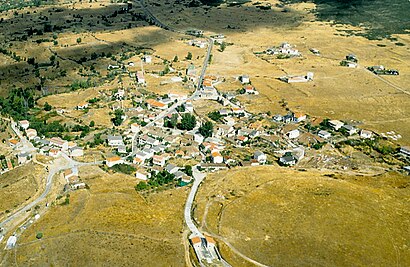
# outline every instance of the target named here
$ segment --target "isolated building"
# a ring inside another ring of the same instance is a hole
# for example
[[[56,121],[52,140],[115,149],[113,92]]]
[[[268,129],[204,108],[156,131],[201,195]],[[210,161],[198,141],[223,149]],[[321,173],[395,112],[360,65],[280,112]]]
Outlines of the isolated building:
[[[258,162],[262,164],[266,163],[267,158],[266,155],[265,153],[264,155],[264,153],[260,151],[256,151],[254,154],[254,159],[258,161]]]
[[[324,139],[327,139],[331,137],[331,133],[328,132],[324,130],[321,130],[318,132],[318,136]]]

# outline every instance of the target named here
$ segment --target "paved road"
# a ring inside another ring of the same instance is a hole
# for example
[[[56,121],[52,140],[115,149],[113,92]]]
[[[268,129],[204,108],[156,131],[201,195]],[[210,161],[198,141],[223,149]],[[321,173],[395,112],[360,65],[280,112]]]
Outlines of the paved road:
[[[62,153],[61,157],[55,160],[54,165],[50,166],[50,170],[46,178],[45,189],[42,194],[33,201],[21,208],[17,210],[0,223],[0,227],[4,227],[5,225],[10,223],[11,226],[16,225],[11,221],[18,219],[22,214],[27,212],[38,204],[45,199],[50,192],[52,188],[53,180],[54,176],[61,171],[75,167],[85,166],[89,165],[102,164],[102,162],[98,162],[86,163],[78,162],[68,157],[66,154]],[[7,230],[5,229],[3,233],[1,233],[5,235]],[[24,218],[19,218],[22,220]]]
[[[206,176],[206,174],[202,173],[198,170],[196,166],[193,168],[193,172],[194,182],[191,188],[191,190],[187,198],[184,211],[184,218],[187,225],[191,232],[196,236],[204,237],[193,221],[192,216],[192,206],[199,186],[203,180]]]
[[[173,105],[169,108],[157,115],[154,120],[149,123],[145,126],[141,128],[142,132],[149,127],[154,125],[157,121],[162,119],[173,110],[177,107],[181,105],[190,100],[193,100],[196,96],[202,85],[202,82],[209,64],[209,60],[212,52],[213,44],[213,40],[208,37],[204,37],[207,39],[208,43],[207,53],[206,53],[200,75],[198,79],[198,83],[195,91],[189,98],[179,101]],[[175,29],[163,23],[151,13],[151,12],[145,5],[143,0],[134,1],[139,4],[146,16],[150,18],[153,23],[157,26],[165,30],[182,34],[189,35],[184,32]],[[132,152],[128,155],[122,158],[125,159],[130,156],[135,155],[136,140],[139,134],[135,133],[132,139]]]
[[[55,160],[53,164],[50,167],[50,169],[46,179],[45,189],[42,194],[33,201],[29,203],[23,207],[17,210],[0,223],[0,227],[3,227],[8,224],[12,226],[16,225],[11,221],[18,219],[23,213],[27,213],[27,211],[34,207],[43,200],[44,200],[51,190],[53,182],[53,177],[61,171],[75,167],[77,167],[89,165],[102,164],[102,162],[84,163],[75,161],[69,157],[64,153],[62,153],[61,157]],[[35,151],[36,149],[31,142],[26,139],[20,132],[16,123],[11,119],[11,126],[13,130],[20,139],[22,146],[21,150],[26,151]],[[8,229],[5,229],[2,234],[6,235]],[[25,218],[19,218],[22,220]]]

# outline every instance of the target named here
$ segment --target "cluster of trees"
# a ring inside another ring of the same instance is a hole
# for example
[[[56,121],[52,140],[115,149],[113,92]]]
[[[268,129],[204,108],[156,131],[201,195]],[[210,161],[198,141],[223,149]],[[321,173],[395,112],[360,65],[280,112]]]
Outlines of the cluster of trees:
[[[111,169],[117,172],[119,172],[130,175],[134,173],[136,170],[136,168],[130,165],[124,164],[116,164],[118,165],[114,165]]]
[[[94,136],[93,142],[88,142],[88,145],[92,148],[102,144],[105,142],[101,137],[102,134],[100,133],[96,134]]]
[[[177,114],[173,114],[170,118],[168,117],[164,118],[164,127],[173,128],[177,128],[181,130],[190,130],[194,129],[196,124],[196,120],[195,116],[188,113],[184,113],[182,116],[181,120],[178,124],[178,116]]]
[[[2,53],[3,54],[11,57],[18,62],[20,62],[21,58],[21,57],[16,54],[16,53],[0,47],[0,53]]]
[[[172,114],[171,118],[167,117],[164,118],[164,127],[171,128],[175,128],[177,126],[178,116],[177,114]]]
[[[98,85],[95,81],[93,81],[89,78],[86,80],[77,80],[72,83],[70,87],[71,87],[71,90],[85,89],[87,88],[94,87]]]
[[[188,113],[184,113],[182,116],[181,121],[177,126],[178,129],[183,130],[191,130],[194,128],[195,128],[196,123],[196,119],[195,116]]]
[[[120,109],[116,109],[118,110],[115,110],[114,114],[114,118],[111,119],[111,120],[115,126],[119,126],[121,125],[123,121],[124,111]]]
[[[379,138],[373,139],[375,140],[369,139],[347,140],[336,144],[336,147],[339,148],[343,145],[349,145],[354,147],[362,151],[366,154],[370,154],[373,150],[383,155],[387,155],[392,154],[397,152],[398,148],[393,146],[387,142],[382,142]]]
[[[175,175],[168,172],[164,170],[165,171],[158,172],[157,174],[153,173],[152,172],[151,177],[148,182],[139,182],[135,187],[136,191],[141,191],[157,187],[174,182]]]
[[[207,121],[199,127],[199,133],[206,138],[209,137],[211,137],[213,132],[213,123],[209,121]]]
[[[34,91],[31,89],[25,89],[20,88],[11,90],[7,98],[0,97],[0,112],[3,114],[8,114],[17,120],[20,120],[26,118],[30,109],[34,107],[36,102],[34,96]]]
[[[208,112],[208,117],[216,122],[217,122],[223,117],[218,111],[214,111],[209,113]]]

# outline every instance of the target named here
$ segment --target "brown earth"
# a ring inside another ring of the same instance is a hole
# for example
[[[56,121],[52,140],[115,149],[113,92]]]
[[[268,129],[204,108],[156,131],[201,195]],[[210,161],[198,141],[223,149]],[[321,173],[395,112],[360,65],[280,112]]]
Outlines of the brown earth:
[[[389,266],[393,265],[406,266],[410,263],[409,237],[410,183],[409,178],[398,173],[389,173],[379,176],[356,176],[352,175],[323,173],[315,171],[303,172],[276,167],[257,167],[230,170],[208,176],[197,197],[198,205],[196,215],[199,222],[203,221],[204,210],[208,209],[204,230],[223,238],[240,252],[250,258],[268,266],[310,266],[314,265],[327,266]],[[244,265],[243,259],[223,244],[221,251],[224,257],[233,265]],[[219,243],[224,243],[220,237]]]

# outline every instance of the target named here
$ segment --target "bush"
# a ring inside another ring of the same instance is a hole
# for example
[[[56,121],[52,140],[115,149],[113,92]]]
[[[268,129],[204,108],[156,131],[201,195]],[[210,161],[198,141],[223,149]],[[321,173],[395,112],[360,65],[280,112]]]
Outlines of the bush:
[[[53,108],[52,107],[47,101],[44,105],[44,109],[45,111],[49,111]]]
[[[136,170],[136,168],[130,165],[124,164],[116,164],[118,165],[114,165],[111,169],[117,172],[119,172],[130,175],[134,173]]]
[[[43,233],[39,232],[36,234],[36,238],[39,239],[41,239],[43,237]]]

